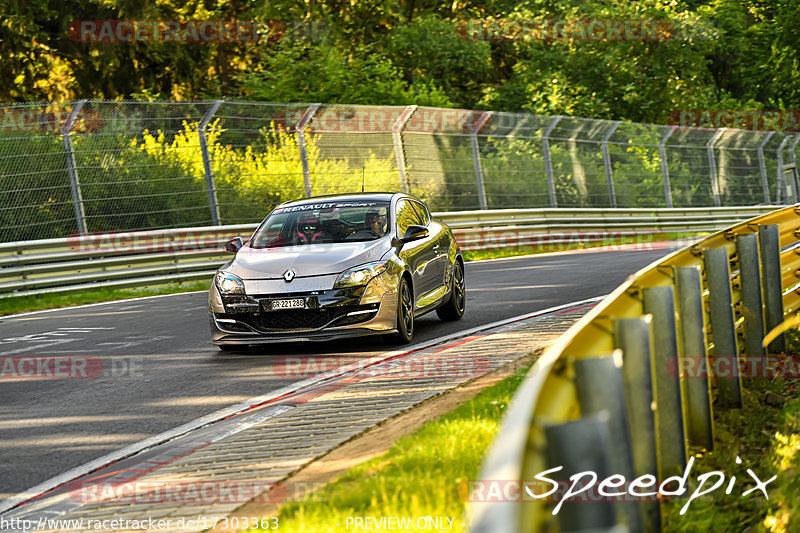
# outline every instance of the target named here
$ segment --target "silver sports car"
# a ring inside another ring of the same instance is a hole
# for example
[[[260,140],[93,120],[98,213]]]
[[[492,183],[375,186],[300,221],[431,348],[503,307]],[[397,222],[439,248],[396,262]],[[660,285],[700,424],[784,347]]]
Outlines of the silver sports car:
[[[442,320],[458,320],[464,315],[466,296],[463,257],[451,230],[444,224],[432,219],[426,205],[418,199],[402,193],[363,193],[311,198],[281,204],[272,211],[245,244],[240,237],[229,240],[225,248],[237,255],[218,270],[209,290],[210,323],[213,343],[223,350],[239,349],[246,345],[293,340],[322,340],[355,335],[387,334],[400,343],[409,343],[413,339],[415,318],[434,310]]]

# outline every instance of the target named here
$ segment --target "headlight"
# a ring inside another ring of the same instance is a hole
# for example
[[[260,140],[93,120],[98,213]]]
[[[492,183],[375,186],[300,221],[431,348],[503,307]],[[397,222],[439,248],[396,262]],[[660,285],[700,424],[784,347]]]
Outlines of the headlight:
[[[364,285],[383,272],[388,268],[388,261],[382,261],[364,264],[345,271],[338,277],[334,285],[334,289],[348,287]]]
[[[242,279],[232,274],[219,271],[215,274],[215,282],[218,289],[221,294],[245,294],[244,284]]]

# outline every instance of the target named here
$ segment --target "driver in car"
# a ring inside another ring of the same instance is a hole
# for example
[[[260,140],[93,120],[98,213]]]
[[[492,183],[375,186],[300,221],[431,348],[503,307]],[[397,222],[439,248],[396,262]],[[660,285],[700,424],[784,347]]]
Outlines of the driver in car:
[[[370,240],[382,237],[386,234],[387,212],[385,208],[371,209],[365,214],[364,228],[347,237],[347,240]]]
[[[305,244],[315,242],[319,242],[323,240],[323,237],[319,217],[313,213],[304,213],[300,215],[298,222],[297,229],[296,241],[301,244]]]

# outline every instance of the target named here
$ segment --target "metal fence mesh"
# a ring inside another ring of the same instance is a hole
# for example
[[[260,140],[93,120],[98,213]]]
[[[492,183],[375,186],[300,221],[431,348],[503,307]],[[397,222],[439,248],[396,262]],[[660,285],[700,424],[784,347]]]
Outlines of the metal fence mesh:
[[[257,222],[277,203],[306,196],[359,191],[404,191],[423,197],[436,211],[536,207],[686,207],[797,203],[798,186],[794,164],[800,133],[702,129],[514,113],[419,107],[257,103],[234,101],[165,102],[90,101],[0,106],[0,238],[2,242],[69,236],[76,233],[109,232]]]

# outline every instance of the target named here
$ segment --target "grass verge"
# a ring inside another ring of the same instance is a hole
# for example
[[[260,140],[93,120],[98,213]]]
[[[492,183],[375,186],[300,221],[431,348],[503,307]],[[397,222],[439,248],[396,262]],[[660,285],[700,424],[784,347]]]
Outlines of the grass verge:
[[[34,296],[11,297],[0,299],[0,316],[30,311],[65,307],[145,296],[150,296],[204,290],[208,290],[210,281],[200,281],[196,282],[176,283],[131,288],[100,289],[77,293],[59,294],[45,294]]]
[[[0,298],[0,316],[30,311],[49,309],[139,297],[195,291],[208,289],[210,281],[178,283],[133,288],[101,289],[72,294],[44,294],[31,296]],[[472,261],[529,255],[554,252],[587,249],[582,241],[558,245],[526,246],[504,249],[469,251],[463,251],[464,261]],[[658,236],[662,240],[675,240],[698,235],[689,233],[670,233]],[[629,238],[604,240],[603,247],[625,244],[636,244]],[[648,243],[639,243],[644,247]]]
[[[513,394],[530,368],[530,364],[521,368],[511,376],[484,390],[454,410],[424,425],[415,432],[396,441],[386,454],[352,468],[340,478],[301,500],[284,504],[278,511],[279,528],[283,531],[315,533],[341,531],[345,526],[347,518],[357,516],[412,517],[412,527],[403,531],[417,531],[416,517],[443,517],[445,525],[455,532],[466,531],[465,504],[467,481],[477,479],[480,466],[498,429],[503,415]]]
[[[715,410],[715,450],[697,455],[689,480],[696,480],[697,476],[714,471],[722,472],[726,476],[725,481],[718,489],[692,502],[684,515],[680,515],[681,508],[686,504],[686,499],[677,499],[667,505],[664,520],[666,532],[691,531],[731,531],[785,533],[800,531],[800,478],[796,475],[800,468],[800,381],[797,368],[788,369],[784,363],[774,379],[743,379],[743,407],[739,409]],[[766,487],[769,500],[758,490],[742,495],[757,486],[747,469],[751,470],[763,482],[777,475]],[[798,353],[798,333],[789,332],[793,340],[791,353]],[[731,494],[724,494],[732,475],[737,477]],[[704,487],[711,488],[718,476],[711,476]],[[689,488],[689,495],[696,488],[696,484]]]
[[[587,243],[577,240],[581,235],[576,234],[576,240],[564,243],[552,244],[529,245],[485,250],[469,250],[463,252],[464,260],[471,261],[547,253],[607,248],[614,250],[621,245],[633,245],[644,251],[651,249],[653,242],[660,241],[671,241],[706,236],[712,232],[668,232],[670,233],[644,234],[635,236],[617,237],[608,237],[599,242]]]

